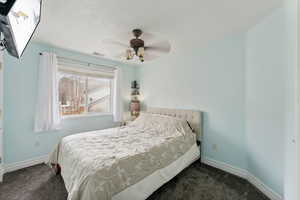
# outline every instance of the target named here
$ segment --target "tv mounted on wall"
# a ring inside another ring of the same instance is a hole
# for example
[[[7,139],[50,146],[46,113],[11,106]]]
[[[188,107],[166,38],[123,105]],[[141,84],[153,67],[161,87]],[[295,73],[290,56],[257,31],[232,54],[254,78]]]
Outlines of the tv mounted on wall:
[[[2,42],[2,46],[9,52],[9,54],[15,57],[20,58],[33,35],[40,21],[41,15],[41,8],[42,0],[0,0],[0,29],[3,34],[4,38]]]

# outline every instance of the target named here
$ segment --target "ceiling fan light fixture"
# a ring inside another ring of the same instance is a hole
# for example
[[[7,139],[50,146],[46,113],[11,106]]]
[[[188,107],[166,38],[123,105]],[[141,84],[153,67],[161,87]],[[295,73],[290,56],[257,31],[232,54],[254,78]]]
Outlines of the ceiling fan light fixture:
[[[139,47],[137,52],[137,56],[142,57],[140,56],[144,57],[144,51],[145,53],[144,47]]]
[[[144,62],[144,57],[143,56],[139,56],[139,60],[142,62]]]
[[[129,60],[133,59],[133,55],[134,57],[132,50],[131,49],[127,49],[126,52],[126,59]]]
[[[148,40],[149,38],[151,39],[152,36],[146,33],[146,34],[140,29],[135,29],[132,31],[134,38],[130,39],[128,43],[111,40],[105,40],[109,42],[108,43],[122,47],[123,51],[120,55],[119,53],[113,57],[126,60],[132,60],[142,62],[150,60],[155,59],[160,55],[158,54],[166,54],[170,52],[170,45],[168,41],[166,40],[156,41],[151,40],[153,42],[150,44],[145,44],[145,43],[144,39]],[[146,35],[142,37],[143,38],[140,37],[144,34]]]
[[[144,62],[144,57],[145,51],[144,47],[139,47],[137,52],[137,56],[138,56],[140,61],[143,62]]]

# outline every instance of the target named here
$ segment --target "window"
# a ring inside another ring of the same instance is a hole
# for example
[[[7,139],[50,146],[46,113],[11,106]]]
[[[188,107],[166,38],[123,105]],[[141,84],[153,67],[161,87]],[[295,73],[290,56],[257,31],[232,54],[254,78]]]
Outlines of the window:
[[[109,73],[105,73],[88,69],[61,66],[60,64],[59,69],[59,100],[60,112],[62,116],[82,115],[91,114],[101,114],[112,113],[112,91],[113,75]]]

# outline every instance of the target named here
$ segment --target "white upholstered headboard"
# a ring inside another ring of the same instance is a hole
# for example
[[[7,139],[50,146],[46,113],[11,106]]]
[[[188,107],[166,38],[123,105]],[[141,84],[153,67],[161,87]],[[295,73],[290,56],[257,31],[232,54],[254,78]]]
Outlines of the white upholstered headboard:
[[[202,137],[202,114],[200,111],[192,110],[173,109],[162,108],[148,107],[146,112],[148,113],[159,114],[177,117],[180,118],[187,120],[195,131],[197,136],[197,140],[200,141],[201,141]]]

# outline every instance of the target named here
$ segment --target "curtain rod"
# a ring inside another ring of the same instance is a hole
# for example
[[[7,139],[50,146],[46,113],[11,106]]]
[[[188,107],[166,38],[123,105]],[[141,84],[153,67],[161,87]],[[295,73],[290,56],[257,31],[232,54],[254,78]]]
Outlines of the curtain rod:
[[[68,58],[60,56],[57,56],[57,58],[65,59],[68,60],[80,63],[84,63],[88,65],[88,66],[92,65],[95,66],[106,67],[114,69],[118,69],[114,66],[105,65],[97,64],[96,64],[88,62],[75,59]],[[39,55],[43,55],[44,54],[40,52]]]

